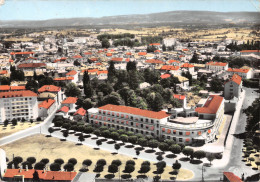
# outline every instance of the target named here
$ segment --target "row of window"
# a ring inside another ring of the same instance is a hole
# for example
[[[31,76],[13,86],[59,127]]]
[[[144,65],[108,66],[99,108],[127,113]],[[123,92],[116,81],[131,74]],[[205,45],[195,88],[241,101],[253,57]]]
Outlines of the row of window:
[[[201,135],[203,131],[189,132],[191,131],[182,132],[184,131],[178,131],[178,135],[183,136],[181,135],[190,136],[192,134],[197,134],[199,137]],[[162,132],[164,133],[171,134],[175,134],[176,136],[177,132],[176,130],[167,129],[167,130],[164,128],[162,128]],[[208,134],[211,133],[211,129],[208,129],[208,131],[206,130],[204,130],[204,132],[208,132]]]
[[[153,119],[143,118],[135,117],[130,115],[130,116],[126,114],[121,114],[110,111],[105,111],[99,110],[99,114],[108,115],[108,116],[112,116],[120,118],[124,118],[133,120],[138,121],[145,122],[143,121],[148,122],[150,121],[153,125],[154,122],[160,123],[159,122],[158,120],[154,121]]]

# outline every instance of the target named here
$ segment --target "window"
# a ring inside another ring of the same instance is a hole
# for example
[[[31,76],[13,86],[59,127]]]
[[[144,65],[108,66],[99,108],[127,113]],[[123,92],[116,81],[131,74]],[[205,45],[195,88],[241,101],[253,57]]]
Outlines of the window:
[[[143,124],[141,124],[141,128],[143,128]]]
[[[167,136],[167,139],[170,139],[170,136]]]
[[[151,124],[155,123],[154,122],[154,120],[151,120]]]
[[[141,118],[142,123],[143,122],[143,118]]]
[[[184,140],[181,138],[179,138],[179,142],[182,142]]]
[[[183,132],[179,132],[179,135],[183,135]]]
[[[148,122],[148,119],[146,119],[146,122]]]

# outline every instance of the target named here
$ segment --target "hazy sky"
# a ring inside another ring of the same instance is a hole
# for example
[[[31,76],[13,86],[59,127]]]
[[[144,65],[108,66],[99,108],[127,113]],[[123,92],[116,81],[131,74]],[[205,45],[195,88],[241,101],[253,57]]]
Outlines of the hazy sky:
[[[5,0],[5,4],[0,7],[0,20],[40,20],[61,18],[84,17],[96,17],[120,15],[139,14],[143,14],[161,12],[181,10],[195,10],[218,11],[222,12],[247,11],[259,11],[259,0]]]

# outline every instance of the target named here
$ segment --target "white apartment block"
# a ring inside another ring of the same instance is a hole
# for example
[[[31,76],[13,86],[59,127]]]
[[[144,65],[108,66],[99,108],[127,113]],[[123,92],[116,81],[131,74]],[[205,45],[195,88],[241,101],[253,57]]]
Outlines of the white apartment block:
[[[10,121],[14,118],[18,119],[18,118],[22,119],[23,118],[27,120],[34,119],[38,118],[38,107],[37,94],[31,91],[27,90],[25,91],[19,91],[1,92],[0,95],[0,123],[3,123],[6,119]]]
[[[227,82],[225,83],[224,88],[224,98],[227,100],[233,99],[233,97],[239,98],[240,95],[242,91],[242,79],[239,75],[235,74],[234,74],[231,79]]]
[[[181,117],[179,112],[177,115],[177,112],[173,113],[163,111],[157,112],[151,111],[125,106],[110,105],[110,104],[97,108],[92,108],[88,110],[89,116],[88,115],[90,124],[94,125],[112,127],[118,129],[123,129],[127,131],[131,131],[135,133],[140,133],[144,135],[150,135],[158,138],[167,139],[171,139],[179,143],[184,143],[188,145],[196,143],[207,143],[213,141],[218,133],[218,129],[223,119],[224,113],[224,101],[223,97],[217,96],[209,96],[209,97],[203,107],[187,110],[189,109],[182,109],[185,116]]]
[[[228,68],[228,63],[216,62],[208,62],[210,63],[206,63],[206,69],[216,72],[224,70],[227,70]]]

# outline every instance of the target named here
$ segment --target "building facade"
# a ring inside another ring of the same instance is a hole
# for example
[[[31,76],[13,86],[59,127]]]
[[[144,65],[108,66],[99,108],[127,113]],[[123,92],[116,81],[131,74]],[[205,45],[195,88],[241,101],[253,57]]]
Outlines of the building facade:
[[[25,91],[21,91],[1,92],[0,95],[0,123],[3,123],[6,119],[10,121],[14,118],[19,119],[25,118],[26,120],[35,119],[38,117],[38,109],[37,94],[31,91],[27,90]]]
[[[234,97],[240,98],[238,97],[240,96],[242,89],[242,79],[239,75],[235,74],[234,74],[231,79],[227,82],[225,83],[224,88],[224,98],[227,100],[229,100],[233,98]]]

